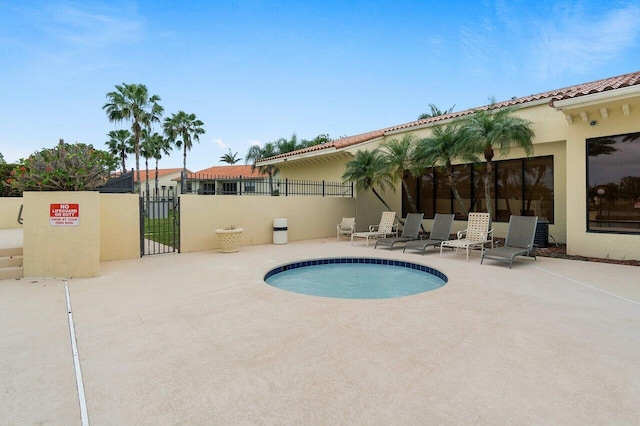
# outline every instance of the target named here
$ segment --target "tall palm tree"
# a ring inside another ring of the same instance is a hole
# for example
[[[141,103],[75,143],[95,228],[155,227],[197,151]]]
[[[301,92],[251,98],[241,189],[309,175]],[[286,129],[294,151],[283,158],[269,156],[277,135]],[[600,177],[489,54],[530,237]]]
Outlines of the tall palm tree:
[[[416,149],[416,157],[420,163],[425,164],[439,168],[443,172],[447,174],[448,182],[454,195],[466,217],[468,216],[468,209],[465,205],[458,191],[454,174],[452,164],[455,159],[459,159],[467,162],[472,162],[476,161],[476,155],[467,143],[460,128],[457,123],[452,123],[446,126],[442,126],[434,127],[430,136],[420,140]]]
[[[374,194],[389,211],[393,211],[386,201],[381,196],[375,188],[379,188],[384,191],[387,186],[395,191],[394,179],[385,156],[379,148],[371,151],[365,150],[358,150],[354,158],[346,163],[346,169],[342,177],[343,182],[354,182],[357,190],[371,190]],[[401,222],[400,218],[397,219]]]
[[[189,114],[181,110],[171,116],[166,118],[163,125],[165,134],[171,143],[178,148],[183,148],[183,172],[186,173],[186,163],[187,153],[192,147],[192,141],[199,142],[199,136],[205,133],[204,124],[201,120],[197,119],[194,113]]]
[[[429,113],[425,113],[421,114],[418,118],[418,120],[421,120],[444,115],[451,113],[455,107],[455,105],[448,109],[443,111],[438,108],[435,104],[430,103],[429,105],[430,111]]]
[[[231,149],[229,147],[229,153],[225,154],[220,157],[220,162],[222,162],[233,165],[242,160],[242,158],[237,158],[238,153],[232,153]]]
[[[409,187],[409,178],[419,176],[426,167],[423,162],[416,157],[416,139],[414,135],[410,134],[406,134],[399,140],[394,138],[382,146],[391,174],[396,178],[400,180],[413,213],[418,213],[417,207]]]
[[[245,157],[245,164],[251,163],[251,170],[253,171],[257,168],[262,172],[268,174],[270,193],[275,196],[273,184],[273,177],[277,174],[279,170],[277,166],[272,164],[258,166],[256,162],[280,154],[275,143],[269,142],[262,147],[255,145],[251,146]]]
[[[142,140],[140,146],[140,152],[141,156],[145,159],[145,179],[146,197],[148,201],[150,195],[149,190],[149,173],[148,160],[153,157],[155,148],[147,130],[143,130],[142,136]]]
[[[486,161],[485,190],[485,198],[487,206],[487,212],[492,216],[493,211],[491,191],[495,178],[495,169],[493,159],[495,155],[494,149],[498,150],[501,156],[507,155],[512,146],[522,147],[529,158],[533,153],[533,144],[534,132],[530,121],[513,115],[514,111],[513,107],[495,108],[495,99],[491,99],[491,103],[487,109],[477,111],[463,121],[462,131],[466,140],[478,155],[482,155]]]
[[[154,194],[157,198],[158,194],[159,174],[159,160],[163,158],[163,155],[169,155],[172,150],[172,146],[169,140],[165,138],[160,134],[155,131],[152,135],[148,136],[147,140],[149,152],[152,155],[149,157],[155,159],[155,175],[154,179],[155,183],[154,190],[155,190]]]
[[[137,179],[140,183],[140,169],[139,165],[140,151],[140,143],[143,129],[149,129],[154,122],[159,122],[164,109],[158,102],[162,99],[156,95],[149,96],[148,88],[142,84],[124,84],[116,85],[114,91],[107,93],[108,102],[102,107],[106,112],[110,121],[117,123],[124,121],[131,121],[132,124],[131,129],[133,136],[133,146],[135,155]]]
[[[113,130],[107,133],[110,139],[106,142],[109,153],[119,157],[121,161],[122,173],[126,173],[126,166],[125,162],[127,158],[127,154],[133,152],[132,140],[130,131],[126,129],[122,129],[118,130]]]

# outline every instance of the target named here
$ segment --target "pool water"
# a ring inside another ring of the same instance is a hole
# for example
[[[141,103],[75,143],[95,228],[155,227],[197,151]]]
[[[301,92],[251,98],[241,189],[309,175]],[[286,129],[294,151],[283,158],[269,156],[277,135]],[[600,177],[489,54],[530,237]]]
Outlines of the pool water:
[[[420,293],[440,288],[446,284],[446,277],[438,271],[428,267],[407,262],[401,262],[383,259],[344,259],[340,258],[300,262],[282,266],[271,271],[265,276],[265,282],[270,285],[285,290],[310,295],[336,298],[359,299],[380,299],[401,297]]]

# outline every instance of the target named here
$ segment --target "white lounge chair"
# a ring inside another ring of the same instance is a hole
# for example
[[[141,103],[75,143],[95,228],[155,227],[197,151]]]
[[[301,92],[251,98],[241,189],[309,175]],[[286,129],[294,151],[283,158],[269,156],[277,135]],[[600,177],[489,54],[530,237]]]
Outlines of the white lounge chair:
[[[381,218],[379,225],[369,225],[369,231],[365,232],[355,232],[351,234],[351,242],[353,245],[354,238],[365,238],[367,248],[370,239],[377,238],[383,238],[389,236],[398,236],[398,225],[394,224],[395,220],[395,212],[383,212]]]
[[[355,230],[356,225],[355,218],[342,218],[341,223],[337,225],[337,240],[340,240],[341,235],[347,235],[350,237]]]
[[[401,235],[396,237],[386,238],[377,238],[374,248],[378,248],[378,245],[383,246],[388,246],[392,250],[394,245],[400,243],[418,239],[421,226],[424,214],[422,213],[409,213],[406,218]]]
[[[481,257],[481,264],[485,258],[502,261],[509,262],[509,269],[511,269],[515,257],[520,256],[527,256],[532,257],[537,260],[535,253],[536,248],[534,243],[537,224],[537,216],[517,216],[511,215],[507,235],[504,245],[505,246],[484,250]]]
[[[493,249],[493,240],[492,235],[493,229],[490,229],[490,215],[487,213],[469,213],[467,228],[457,233],[457,239],[453,240],[445,240],[440,245],[440,256],[442,256],[443,247],[454,248],[457,254],[460,249],[465,249],[466,253],[466,261],[468,261],[470,250],[476,248],[483,250],[485,244],[490,243]]]
[[[454,218],[454,214],[440,214],[436,213],[434,219],[432,229],[429,235],[428,239],[411,241],[407,242],[404,247],[403,251],[404,253],[407,249],[420,251],[424,255],[426,248],[430,246],[434,247],[439,246],[445,240],[449,239]]]

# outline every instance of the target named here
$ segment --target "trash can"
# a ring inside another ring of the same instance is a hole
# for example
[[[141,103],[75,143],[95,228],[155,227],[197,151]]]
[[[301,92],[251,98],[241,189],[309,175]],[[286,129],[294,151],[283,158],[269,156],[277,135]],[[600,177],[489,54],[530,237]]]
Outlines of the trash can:
[[[288,239],[288,235],[287,220],[286,218],[276,218],[273,222],[273,244],[286,244]]]
[[[543,220],[538,219],[537,224],[534,240],[534,244],[541,248],[545,248],[548,247],[549,229],[549,220]]]

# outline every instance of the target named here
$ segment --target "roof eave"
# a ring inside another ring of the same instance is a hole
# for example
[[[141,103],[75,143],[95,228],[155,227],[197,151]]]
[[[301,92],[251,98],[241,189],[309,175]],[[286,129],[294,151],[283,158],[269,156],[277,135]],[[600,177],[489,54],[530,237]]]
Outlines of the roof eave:
[[[551,104],[556,110],[560,111],[569,109],[573,109],[585,107],[600,103],[606,102],[619,101],[635,97],[640,95],[640,85],[636,85],[590,94],[584,95],[572,98],[551,101]]]

